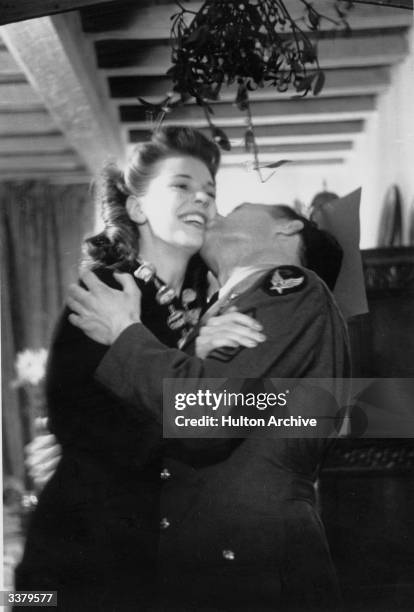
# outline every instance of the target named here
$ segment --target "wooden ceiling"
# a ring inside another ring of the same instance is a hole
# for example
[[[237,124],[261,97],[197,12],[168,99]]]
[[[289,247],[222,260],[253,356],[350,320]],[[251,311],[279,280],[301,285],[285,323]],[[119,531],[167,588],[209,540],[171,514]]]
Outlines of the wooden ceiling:
[[[8,24],[0,28],[0,178],[47,177],[70,180],[85,180],[110,156],[122,161],[127,146],[146,139],[151,126],[146,110],[137,101],[137,96],[158,102],[172,86],[165,74],[170,64],[169,28],[174,2],[123,0],[95,4],[78,0],[79,11]],[[407,32],[412,22],[412,10],[365,3],[356,3],[349,20],[352,31],[350,38],[325,24],[319,46],[320,63],[326,73],[326,86],[319,96],[295,100],[270,88],[259,89],[252,96],[252,106],[262,161],[272,161],[287,157],[297,164],[340,164],[349,159],[370,115],[375,112],[378,96],[392,85],[392,70],[408,53]],[[242,145],[245,117],[233,106],[234,88],[224,90],[220,101],[214,104],[216,125],[223,127],[233,142],[233,150],[224,155],[223,164],[234,165],[247,161]],[[171,123],[189,124],[205,129],[206,122],[198,106],[190,102],[174,111],[168,118]],[[323,13],[332,13],[332,0],[315,0]],[[296,0],[289,0],[289,10],[299,15],[300,3]],[[200,7],[201,2],[186,2],[193,9]],[[56,9],[59,2],[48,3]]]

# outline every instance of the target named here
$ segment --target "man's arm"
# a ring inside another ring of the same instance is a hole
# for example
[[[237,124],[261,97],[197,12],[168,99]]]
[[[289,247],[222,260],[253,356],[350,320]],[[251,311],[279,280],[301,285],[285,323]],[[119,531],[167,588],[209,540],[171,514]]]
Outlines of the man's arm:
[[[112,292],[110,304],[106,295],[100,295],[99,281],[94,278],[87,279],[88,291],[77,291],[75,309],[80,317],[76,324],[88,334],[101,332],[102,324],[113,336],[114,343],[96,370],[96,379],[116,396],[134,408],[140,417],[149,416],[162,423],[163,379],[174,379],[176,392],[187,391],[190,379],[191,390],[206,387],[206,379],[220,379],[224,382],[230,379],[244,379],[243,392],[252,391],[258,380],[265,378],[334,378],[346,376],[347,353],[346,338],[343,322],[325,287],[313,273],[301,269],[283,266],[270,271],[253,290],[239,297],[237,308],[246,312],[254,310],[256,318],[262,325],[266,340],[254,349],[233,348],[216,351],[203,360],[187,355],[181,351],[165,347],[142,324],[134,324],[122,314],[130,312],[135,297],[132,285],[128,291]],[[302,406],[295,405],[293,414]],[[312,401],[307,406],[313,411]],[[129,281],[125,281],[124,288],[128,287]],[[93,324],[89,330],[90,320]]]
[[[186,354],[182,351],[165,347],[141,324],[134,324],[125,329],[106,354],[96,371],[96,378],[116,395],[133,404],[140,410],[145,410],[161,421],[162,403],[162,381],[166,378],[184,380],[191,378],[200,380],[229,378],[246,379],[304,377],[317,356],[318,346],[322,339],[323,317],[321,310],[323,305],[322,292],[313,286],[308,286],[302,290],[286,295],[270,295],[258,292],[256,307],[256,317],[263,326],[266,341],[251,349],[240,348],[232,351],[224,359],[221,350],[203,360]]]

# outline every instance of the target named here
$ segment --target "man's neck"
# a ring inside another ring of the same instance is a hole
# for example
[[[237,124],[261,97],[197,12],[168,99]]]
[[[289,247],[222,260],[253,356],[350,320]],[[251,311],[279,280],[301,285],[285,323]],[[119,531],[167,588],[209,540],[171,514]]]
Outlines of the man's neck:
[[[231,278],[235,276],[243,275],[245,271],[252,270],[265,269],[283,265],[301,265],[298,257],[285,252],[279,253],[274,250],[264,250],[248,254],[243,253],[237,258],[234,256],[227,258],[220,267],[218,275],[218,280],[221,287]]]

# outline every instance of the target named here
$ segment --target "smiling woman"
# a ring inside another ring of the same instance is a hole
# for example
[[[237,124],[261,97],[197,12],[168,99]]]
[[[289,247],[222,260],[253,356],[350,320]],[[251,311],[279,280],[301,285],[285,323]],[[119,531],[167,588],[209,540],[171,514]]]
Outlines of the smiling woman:
[[[130,196],[127,200],[127,209],[130,217],[140,226],[140,254],[145,260],[155,249],[160,248],[164,251],[167,243],[170,251],[177,250],[187,252],[191,255],[202,246],[205,229],[216,213],[215,202],[215,183],[210,171],[202,161],[189,157],[175,156],[161,160],[157,163],[155,173],[156,179],[150,181],[147,191],[142,197]]]
[[[23,559],[16,573],[16,589],[21,590],[58,590],[60,610],[130,610],[154,600],[156,569],[159,490],[159,455],[163,437],[157,423],[143,419],[94,381],[94,371],[108,348],[92,341],[68,321],[69,310],[65,310],[56,330],[50,354],[46,385],[50,426],[62,447],[62,458],[56,472],[42,493],[30,525]],[[215,215],[215,177],[221,157],[217,146],[200,133],[190,128],[167,127],[156,132],[150,141],[135,150],[124,173],[114,166],[105,169],[98,194],[102,208],[104,230],[86,241],[86,261],[105,284],[119,286],[113,272],[132,272],[142,292],[142,320],[164,344],[173,348],[194,323],[205,302],[206,286],[206,267],[197,256],[209,223]]]
[[[126,261],[133,263],[139,254],[144,257],[143,251],[151,248],[148,243],[152,237],[157,237],[157,247],[163,249],[170,243],[171,220],[175,217],[175,225],[181,215],[198,214],[202,224],[215,214],[215,177],[220,161],[220,152],[216,145],[198,131],[188,128],[166,127],[157,131],[149,142],[136,146],[124,172],[112,164],[104,170],[98,196],[102,207],[102,215],[105,226],[104,232],[88,240],[89,253],[93,261],[119,268]]]

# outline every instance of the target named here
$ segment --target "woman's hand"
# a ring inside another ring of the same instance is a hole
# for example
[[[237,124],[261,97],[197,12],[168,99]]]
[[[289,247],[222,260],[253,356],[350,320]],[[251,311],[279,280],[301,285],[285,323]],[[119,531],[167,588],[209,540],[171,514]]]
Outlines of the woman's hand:
[[[36,436],[25,448],[25,465],[35,485],[36,489],[41,490],[53,475],[61,457],[61,448],[53,434],[42,434]]]
[[[262,333],[262,325],[250,316],[238,312],[236,308],[232,307],[224,314],[212,317],[208,321],[200,330],[199,335],[196,340],[196,356],[203,359],[211,352],[220,347],[234,347],[243,346],[249,348],[253,348],[262,342],[266,340],[266,336]]]

